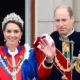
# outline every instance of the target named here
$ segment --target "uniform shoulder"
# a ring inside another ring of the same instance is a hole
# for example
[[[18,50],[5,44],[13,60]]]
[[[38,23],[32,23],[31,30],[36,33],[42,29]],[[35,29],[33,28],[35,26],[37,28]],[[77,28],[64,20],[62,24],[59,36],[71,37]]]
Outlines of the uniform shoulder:
[[[76,32],[75,30],[74,35],[74,37],[76,37],[80,38],[80,32]]]
[[[80,35],[80,32],[74,32],[78,35]]]
[[[57,30],[53,32],[49,35],[52,37],[54,36],[55,37],[59,36],[59,34]]]

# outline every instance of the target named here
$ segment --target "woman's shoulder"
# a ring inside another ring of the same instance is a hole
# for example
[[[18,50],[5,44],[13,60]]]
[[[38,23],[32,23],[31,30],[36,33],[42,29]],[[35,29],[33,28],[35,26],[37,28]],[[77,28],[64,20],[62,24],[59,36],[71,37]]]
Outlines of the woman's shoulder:
[[[3,47],[4,46],[0,46],[0,51],[2,51]]]
[[[0,46],[0,55],[3,55],[3,46]]]
[[[29,46],[31,45],[27,44],[24,44],[25,51],[24,56],[25,59],[29,59],[34,57],[34,49]]]

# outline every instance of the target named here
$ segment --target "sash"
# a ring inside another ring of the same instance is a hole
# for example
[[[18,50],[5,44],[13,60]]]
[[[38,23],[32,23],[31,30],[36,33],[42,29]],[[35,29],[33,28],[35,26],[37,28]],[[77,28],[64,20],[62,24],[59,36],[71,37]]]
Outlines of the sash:
[[[63,75],[64,76],[68,79],[66,80],[72,80],[72,71],[70,69],[70,65],[67,61],[67,60],[57,48],[56,51],[56,55],[54,64],[56,67]],[[63,80],[65,80],[64,78]]]

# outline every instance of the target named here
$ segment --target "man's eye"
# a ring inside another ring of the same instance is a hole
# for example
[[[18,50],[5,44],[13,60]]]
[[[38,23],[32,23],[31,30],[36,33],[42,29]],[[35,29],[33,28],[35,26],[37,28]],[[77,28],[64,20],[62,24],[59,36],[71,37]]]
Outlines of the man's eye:
[[[66,19],[62,19],[63,22],[64,20],[64,22],[68,20]]]
[[[57,22],[61,21],[57,19],[56,22]]]

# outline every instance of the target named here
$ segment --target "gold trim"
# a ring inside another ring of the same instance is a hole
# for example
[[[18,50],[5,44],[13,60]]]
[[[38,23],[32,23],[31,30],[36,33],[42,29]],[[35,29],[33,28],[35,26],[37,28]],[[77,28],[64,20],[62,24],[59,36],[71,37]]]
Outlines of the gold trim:
[[[69,67],[66,69],[62,66],[57,58],[58,57],[55,57],[55,61],[57,65],[60,69],[61,70],[65,72],[69,72],[74,68],[74,64],[73,64]]]

